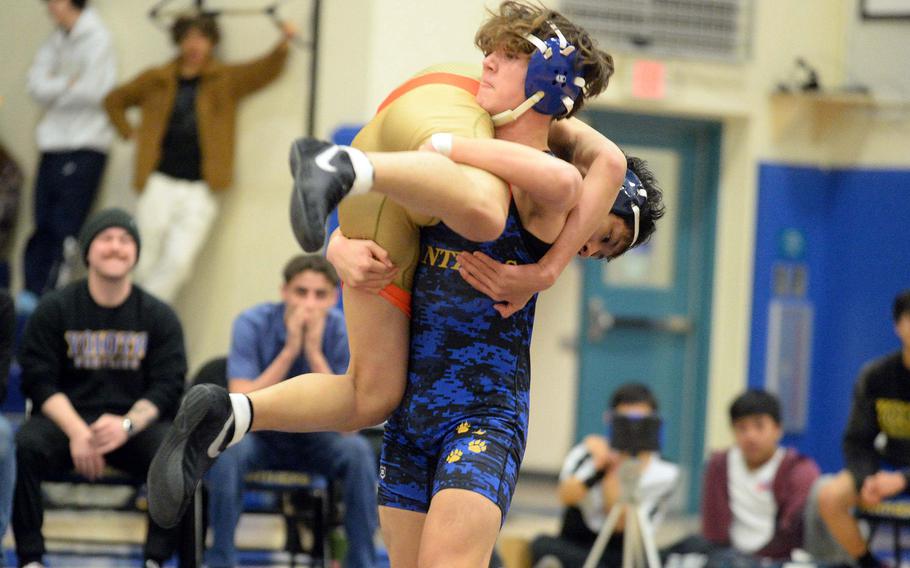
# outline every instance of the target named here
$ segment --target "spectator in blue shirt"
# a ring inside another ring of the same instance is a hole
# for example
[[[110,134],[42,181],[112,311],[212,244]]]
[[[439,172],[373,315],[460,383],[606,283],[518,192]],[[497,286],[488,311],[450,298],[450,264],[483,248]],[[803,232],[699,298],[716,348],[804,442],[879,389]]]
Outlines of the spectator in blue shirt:
[[[377,527],[376,470],[374,454],[366,439],[359,435],[330,432],[295,434],[268,431],[251,433],[221,454],[208,474],[210,516],[214,540],[206,558],[208,567],[217,568],[236,565],[235,531],[242,509],[243,478],[250,469],[279,469],[302,470],[342,481],[345,510],[345,527],[349,543],[346,567],[369,567],[375,564],[373,535]],[[284,283],[281,289],[282,302],[260,304],[241,313],[234,322],[227,372],[229,390],[234,393],[248,393],[298,375],[311,372],[341,374],[346,371],[350,356],[343,314],[336,308],[339,280],[332,266],[322,256],[302,255],[290,260],[284,270]]]

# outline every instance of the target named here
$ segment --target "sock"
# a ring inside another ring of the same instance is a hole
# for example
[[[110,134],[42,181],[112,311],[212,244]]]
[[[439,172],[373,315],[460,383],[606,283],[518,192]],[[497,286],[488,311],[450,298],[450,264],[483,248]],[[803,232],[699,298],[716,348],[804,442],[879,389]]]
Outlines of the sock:
[[[349,195],[359,195],[367,192],[372,188],[374,177],[374,171],[373,166],[366,154],[360,150],[349,146],[341,146],[350,158],[355,174],[355,179],[350,191]]]
[[[42,556],[21,556],[19,562],[19,566],[26,566],[31,563],[36,563],[42,566]]]
[[[245,394],[233,393],[229,395],[233,411],[233,416],[235,423],[233,436],[226,447],[232,446],[239,442],[250,429],[252,422],[252,403]]]
[[[857,563],[860,568],[878,568],[882,566],[876,557],[872,555],[871,551],[867,551],[863,556],[857,558]]]

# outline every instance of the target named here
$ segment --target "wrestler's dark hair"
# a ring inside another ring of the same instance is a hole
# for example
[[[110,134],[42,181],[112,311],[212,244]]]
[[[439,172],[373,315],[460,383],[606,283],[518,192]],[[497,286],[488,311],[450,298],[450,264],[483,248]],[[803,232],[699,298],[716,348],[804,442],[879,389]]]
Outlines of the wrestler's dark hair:
[[[663,193],[658,185],[653,173],[644,160],[633,156],[626,156],[627,168],[637,175],[648,195],[644,214],[639,217],[639,233],[637,241],[632,246],[638,246],[648,241],[656,230],[656,221],[665,215],[665,205],[662,199]],[[632,219],[624,219],[631,227],[634,222]]]
[[[583,108],[585,100],[596,96],[606,89],[610,76],[615,72],[612,56],[599,48],[589,33],[558,12],[537,3],[508,0],[501,3],[497,11],[488,10],[489,17],[475,34],[475,45],[486,55],[500,48],[511,53],[531,54],[536,48],[525,38],[529,33],[542,38],[552,37],[553,33],[548,23],[551,22],[557,26],[570,44],[575,45],[577,50],[576,62],[578,74],[583,77],[586,83],[571,112],[558,118],[567,118],[575,115]]]
[[[910,289],[907,289],[898,294],[895,298],[893,305],[893,319],[896,324],[905,314],[910,315]]]
[[[88,4],[89,0],[69,0],[69,3],[75,8],[80,11],[84,10]],[[50,0],[42,0],[46,3]]]
[[[773,419],[775,423],[780,424],[780,404],[778,398],[774,395],[766,391],[758,389],[752,389],[747,391],[735,399],[731,405],[729,411],[731,424],[743,418],[751,416],[767,415]]]
[[[332,285],[336,287],[340,284],[340,280],[334,268],[324,256],[317,254],[301,254],[290,259],[285,266],[283,270],[284,284],[288,283],[299,274],[307,271],[311,271],[323,274]]]
[[[650,389],[645,385],[641,383],[626,383],[617,388],[613,393],[610,399],[609,406],[611,410],[615,410],[619,405],[628,404],[644,403],[649,405],[653,412],[657,412],[659,407],[656,398]]]
[[[171,39],[175,45],[179,45],[190,31],[194,29],[197,30],[209,39],[213,45],[217,45],[220,40],[220,29],[214,16],[210,14],[198,13],[193,12],[179,16],[174,22],[171,27]]]

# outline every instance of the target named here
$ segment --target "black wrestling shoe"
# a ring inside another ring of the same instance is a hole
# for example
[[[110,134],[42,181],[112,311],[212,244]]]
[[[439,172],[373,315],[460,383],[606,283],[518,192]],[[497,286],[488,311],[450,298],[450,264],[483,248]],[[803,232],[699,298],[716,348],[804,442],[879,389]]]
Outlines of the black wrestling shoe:
[[[294,182],[290,208],[292,229],[299,244],[306,252],[317,252],[325,243],[325,225],[327,218],[349,191],[355,180],[355,172],[349,156],[343,147],[312,138],[298,138],[292,145],[290,153],[290,165]]]
[[[191,388],[185,397],[174,421],[151,463],[147,480],[149,512],[153,520],[163,528],[172,528],[179,523],[194,494],[198,483],[217,457],[225,448],[234,435],[234,414],[228,391],[221,387],[210,384],[201,384]]]

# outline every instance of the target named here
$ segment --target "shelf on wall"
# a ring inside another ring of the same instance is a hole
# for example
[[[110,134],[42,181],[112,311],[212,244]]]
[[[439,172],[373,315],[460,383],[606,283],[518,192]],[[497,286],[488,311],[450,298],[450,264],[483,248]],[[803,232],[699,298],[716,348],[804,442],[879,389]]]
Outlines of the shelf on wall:
[[[870,94],[847,93],[800,92],[798,93],[775,93],[771,95],[772,118],[775,137],[779,137],[787,126],[801,116],[810,121],[813,140],[820,140],[832,124],[847,113],[857,110],[874,108],[880,106]]]

